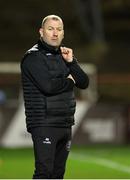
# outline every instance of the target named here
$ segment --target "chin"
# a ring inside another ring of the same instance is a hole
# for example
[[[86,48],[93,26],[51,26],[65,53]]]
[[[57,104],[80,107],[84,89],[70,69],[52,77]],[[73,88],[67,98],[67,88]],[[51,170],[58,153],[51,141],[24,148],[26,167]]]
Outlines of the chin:
[[[56,43],[51,43],[51,46],[57,47],[61,45]]]

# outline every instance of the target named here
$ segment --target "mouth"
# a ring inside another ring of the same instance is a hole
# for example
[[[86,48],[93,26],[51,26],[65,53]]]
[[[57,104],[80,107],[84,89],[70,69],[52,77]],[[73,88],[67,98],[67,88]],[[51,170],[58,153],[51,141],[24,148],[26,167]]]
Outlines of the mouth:
[[[52,41],[57,41],[59,39],[52,39]]]

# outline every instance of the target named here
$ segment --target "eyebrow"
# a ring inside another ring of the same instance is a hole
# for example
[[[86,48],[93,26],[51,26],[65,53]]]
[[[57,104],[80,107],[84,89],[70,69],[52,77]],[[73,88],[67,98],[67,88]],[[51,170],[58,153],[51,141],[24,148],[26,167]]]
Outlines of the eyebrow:
[[[50,25],[46,28],[51,28],[49,27],[53,28],[54,28],[54,27]],[[58,28],[63,29],[63,27],[61,26],[57,26],[59,27],[55,27]]]

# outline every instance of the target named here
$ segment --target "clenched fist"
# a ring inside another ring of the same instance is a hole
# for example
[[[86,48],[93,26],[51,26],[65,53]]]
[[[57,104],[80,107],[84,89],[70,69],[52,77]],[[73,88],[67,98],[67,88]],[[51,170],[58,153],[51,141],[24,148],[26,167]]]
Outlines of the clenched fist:
[[[72,62],[73,60],[73,50],[69,48],[65,47],[60,47],[62,55],[65,61],[66,60],[68,62]]]

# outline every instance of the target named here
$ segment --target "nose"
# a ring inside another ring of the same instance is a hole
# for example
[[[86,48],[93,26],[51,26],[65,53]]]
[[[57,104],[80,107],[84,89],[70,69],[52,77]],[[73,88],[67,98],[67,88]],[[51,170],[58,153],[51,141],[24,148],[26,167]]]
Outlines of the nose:
[[[57,30],[54,30],[53,33],[54,36],[58,36],[58,34]]]

